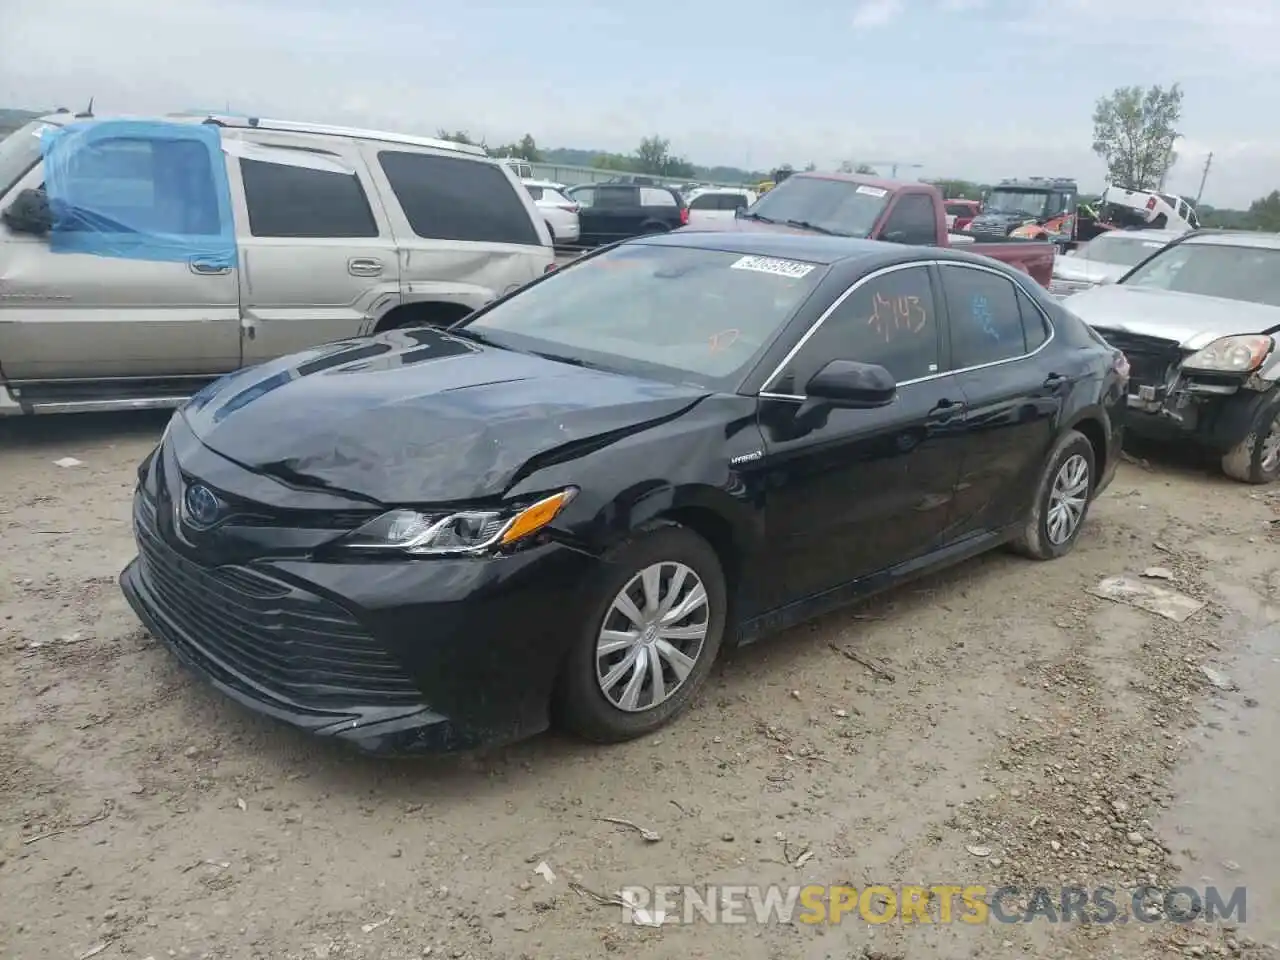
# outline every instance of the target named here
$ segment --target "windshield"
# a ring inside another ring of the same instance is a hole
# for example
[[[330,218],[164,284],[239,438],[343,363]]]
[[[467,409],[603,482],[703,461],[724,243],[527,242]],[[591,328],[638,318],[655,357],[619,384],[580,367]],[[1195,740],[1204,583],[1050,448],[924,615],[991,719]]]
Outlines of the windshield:
[[[1124,266],[1132,266],[1155,253],[1165,245],[1166,241],[1117,236],[1103,236],[1094,239],[1080,248],[1077,257],[1095,262]]]
[[[750,207],[746,214],[779,223],[804,224],[821,231],[856,237],[868,237],[891,196],[887,190],[850,181],[800,176],[793,176],[773,188]]]
[[[627,244],[564,269],[486,311],[462,328],[498,345],[624,373],[721,389],[732,389],[812,291],[826,270],[824,266],[793,260],[662,245]]]
[[[1169,248],[1135,270],[1123,283],[1128,286],[1202,295],[1280,307],[1280,250],[1274,249],[1199,243],[1183,243]]]
[[[0,194],[4,194],[41,158],[41,142],[40,133],[46,125],[37,121],[22,127],[7,137],[0,141]]]
[[[1047,214],[1051,194],[1045,191],[1033,191],[998,189],[992,191],[985,200],[984,214],[1013,214],[1039,218]]]

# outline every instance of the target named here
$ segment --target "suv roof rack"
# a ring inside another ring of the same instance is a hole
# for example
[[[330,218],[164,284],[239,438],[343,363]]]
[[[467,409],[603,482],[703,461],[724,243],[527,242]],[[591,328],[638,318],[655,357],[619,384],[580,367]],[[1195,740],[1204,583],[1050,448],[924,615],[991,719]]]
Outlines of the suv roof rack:
[[[251,129],[346,137],[383,142],[429,147],[488,158],[487,152],[483,147],[435,138],[350,127],[253,117],[244,117],[209,114],[203,122],[207,124],[228,128]]]

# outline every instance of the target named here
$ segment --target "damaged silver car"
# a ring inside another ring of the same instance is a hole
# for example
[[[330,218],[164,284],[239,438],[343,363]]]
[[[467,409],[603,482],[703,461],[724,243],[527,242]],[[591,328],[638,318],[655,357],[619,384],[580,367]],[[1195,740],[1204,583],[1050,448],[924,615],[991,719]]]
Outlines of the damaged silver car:
[[[1132,368],[1125,425],[1131,434],[1200,444],[1220,456],[1223,472],[1237,480],[1258,485],[1280,478],[1280,289],[1280,233],[1198,231],[1184,235],[1113,283],[1077,293],[1063,304],[1126,355]]]

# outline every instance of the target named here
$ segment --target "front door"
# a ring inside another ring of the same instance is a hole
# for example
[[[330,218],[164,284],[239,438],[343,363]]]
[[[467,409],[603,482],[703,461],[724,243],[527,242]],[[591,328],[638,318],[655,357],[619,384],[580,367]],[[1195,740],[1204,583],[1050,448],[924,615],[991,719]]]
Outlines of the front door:
[[[1048,453],[1055,436],[1065,398],[1083,370],[1066,368],[1061,351],[1039,351],[1048,338],[1047,320],[1028,295],[1002,273],[974,265],[949,264],[939,267],[951,348],[951,367],[962,388],[968,408],[965,427],[968,437],[948,539],[1002,528],[1026,516]]]
[[[243,357],[246,366],[327,342],[366,334],[387,303],[399,298],[399,265],[394,238],[358,149],[345,141],[305,138],[283,133],[252,132],[252,140],[227,139],[227,152],[234,154],[232,186],[242,253]]]
[[[74,206],[78,215],[62,220],[51,238],[14,232],[0,221],[0,358],[11,381],[179,377],[201,378],[234,370],[239,362],[239,281],[230,226],[221,219],[230,216],[220,151],[199,132],[187,138],[184,128],[166,124],[161,136],[156,125],[103,123],[89,135],[66,141],[66,155],[56,157],[60,173],[46,185],[43,162],[27,173],[0,202],[6,208],[24,189],[46,189],[52,201]],[[193,252],[206,246],[227,248],[218,262]]]
[[[775,578],[763,587],[765,609],[820,594],[928,552],[938,543],[950,511],[961,458],[963,398],[954,379],[939,375],[941,360],[940,328],[928,267],[914,265],[880,272],[861,282],[818,328],[764,390],[760,423],[766,442],[767,499],[765,517]],[[890,406],[869,410],[821,408],[802,403],[805,384],[824,365],[835,358],[881,364],[899,381],[898,395]]]

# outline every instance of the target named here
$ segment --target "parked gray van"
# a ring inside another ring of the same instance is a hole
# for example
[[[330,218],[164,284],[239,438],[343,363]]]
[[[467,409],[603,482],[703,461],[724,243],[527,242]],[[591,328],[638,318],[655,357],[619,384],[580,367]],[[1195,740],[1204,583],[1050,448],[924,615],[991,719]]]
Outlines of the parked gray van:
[[[552,269],[556,258],[543,219],[511,170],[476,147],[422,137],[266,119],[194,116],[148,121],[90,119],[63,113],[41,118],[0,141],[0,416],[176,406],[212,379],[237,369],[325,342],[407,325],[450,323]],[[129,224],[138,223],[164,240],[225,234],[227,256],[134,254]],[[96,135],[62,142],[55,162],[50,139],[87,129]],[[96,235],[114,237],[117,247],[81,242]],[[219,220],[218,192],[229,193],[223,220]],[[29,222],[44,203],[49,223]],[[199,142],[215,144],[207,154],[189,146]],[[181,124],[199,135],[184,144]],[[94,199],[70,202],[58,193]]]

